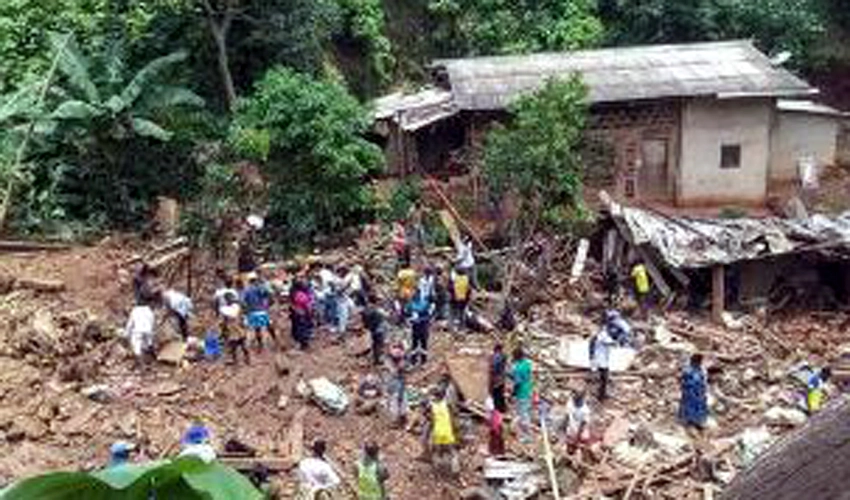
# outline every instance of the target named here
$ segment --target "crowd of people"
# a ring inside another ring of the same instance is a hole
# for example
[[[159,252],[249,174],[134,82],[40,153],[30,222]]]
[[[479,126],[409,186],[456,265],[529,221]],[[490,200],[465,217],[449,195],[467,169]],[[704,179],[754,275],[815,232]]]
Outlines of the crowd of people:
[[[396,270],[390,293],[382,296],[366,263],[336,263],[309,259],[272,276],[268,268],[258,265],[249,244],[241,244],[236,273],[219,272],[212,302],[218,328],[206,333],[204,348],[223,344],[232,364],[251,363],[251,349],[284,348],[275,319],[288,312],[292,340],[299,350],[308,350],[323,332],[332,342],[345,343],[357,312],[371,342],[370,362],[374,372],[383,371],[384,377],[369,376],[361,387],[360,396],[381,394],[391,422],[398,427],[407,426],[409,410],[407,374],[428,363],[432,324],[442,321],[453,335],[463,335],[471,323],[470,305],[477,286],[476,261],[471,240],[458,240],[455,260],[448,270],[428,262],[424,249],[425,234],[420,217],[393,226],[391,244],[396,257]],[[536,422],[549,417],[548,406],[535,383],[535,365],[521,345],[506,347],[500,343],[495,345],[489,361],[487,410],[490,454],[501,457],[505,452],[505,424],[510,414],[514,432],[521,443],[532,443]],[[610,297],[598,331],[590,337],[588,357],[596,381],[595,404],[604,406],[610,395],[610,357],[614,347],[637,346],[632,325],[616,307],[621,284],[627,282],[644,320],[650,315],[652,282],[644,264],[635,262],[626,281],[607,273],[604,279]],[[153,309],[161,307],[185,341],[192,330],[193,301],[176,289],[158,286],[156,271],[143,264],[134,280],[135,301],[125,331],[131,350],[142,365],[152,353],[156,321]],[[447,372],[438,386],[421,399],[423,455],[450,474],[458,474],[458,395]],[[593,430],[593,401],[583,384],[561,403],[561,418],[552,426],[566,453],[592,454],[599,437]],[[679,417],[684,426],[704,429],[708,416],[708,378],[701,354],[694,354],[682,371]],[[312,499],[322,492],[332,492],[342,484],[341,472],[328,458],[328,443],[317,439],[310,455],[297,466],[302,498]],[[387,499],[388,470],[381,461],[378,444],[366,443],[355,473],[359,499]],[[830,374],[827,368],[809,378],[808,408],[816,412],[823,400],[823,386]],[[184,444],[208,445],[208,436],[196,428]],[[118,443],[113,451],[116,464],[129,453],[126,445]],[[282,310],[274,314],[272,308],[278,303]],[[420,254],[414,267],[415,252]]]

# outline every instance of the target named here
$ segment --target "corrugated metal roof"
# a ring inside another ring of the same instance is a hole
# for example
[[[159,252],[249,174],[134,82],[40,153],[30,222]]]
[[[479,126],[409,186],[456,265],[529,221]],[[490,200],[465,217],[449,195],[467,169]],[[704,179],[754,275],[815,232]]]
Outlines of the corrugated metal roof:
[[[849,117],[850,113],[840,111],[827,105],[808,100],[788,100],[782,99],[777,101],[777,109],[782,112],[796,112],[814,114],[819,114],[840,117]]]
[[[458,110],[453,100],[452,93],[441,89],[427,88],[413,94],[395,93],[377,99],[372,103],[374,120],[380,120],[393,119],[404,131],[415,131],[425,126],[456,114]]]
[[[589,101],[594,103],[677,97],[711,96],[725,98],[752,96],[790,97],[817,93],[815,89],[783,68],[776,66],[748,40],[672,45],[659,45],[591,50],[571,52],[440,60],[434,61],[434,67],[444,67],[447,71],[455,101],[460,109],[471,110],[502,109],[520,94],[537,89],[549,78],[567,76],[575,72],[581,72],[589,89]]]

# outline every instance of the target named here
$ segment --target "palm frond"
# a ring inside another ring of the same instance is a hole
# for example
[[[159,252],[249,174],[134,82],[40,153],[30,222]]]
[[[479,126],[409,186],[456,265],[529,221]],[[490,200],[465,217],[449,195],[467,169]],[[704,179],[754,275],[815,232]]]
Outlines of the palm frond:
[[[12,118],[26,116],[31,114],[38,101],[38,94],[41,84],[37,82],[23,87],[15,92],[5,96],[0,97],[0,123],[4,122]]]
[[[192,91],[184,87],[160,85],[154,87],[143,96],[136,109],[146,112],[178,106],[204,107],[205,103],[204,99]]]
[[[132,118],[133,131],[140,136],[153,138],[162,141],[169,141],[173,134],[152,121],[142,118]]]
[[[67,78],[70,84],[81,92],[87,101],[94,103],[99,102],[99,93],[96,86],[89,75],[89,65],[87,60],[79,51],[75,41],[72,35],[62,35],[51,32],[50,37],[52,45],[57,52],[59,67],[62,72]]]
[[[162,72],[175,65],[186,60],[188,54],[184,51],[179,51],[156,59],[152,61],[139,71],[121,93],[121,98],[128,107],[133,105],[140,96],[149,89],[151,85]]]
[[[68,100],[59,105],[50,115],[51,118],[61,120],[73,120],[71,119],[81,120],[92,119],[100,114],[100,110],[86,102],[78,100]]]

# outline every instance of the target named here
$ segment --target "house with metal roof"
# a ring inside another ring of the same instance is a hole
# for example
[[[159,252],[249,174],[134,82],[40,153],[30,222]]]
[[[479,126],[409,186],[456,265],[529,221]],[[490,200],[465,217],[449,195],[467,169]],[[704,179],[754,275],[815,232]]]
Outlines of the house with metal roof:
[[[764,205],[773,184],[799,181],[798,162],[833,163],[839,112],[801,99],[811,98],[817,90],[760,52],[749,40],[611,48],[569,52],[438,60],[432,64],[433,87],[419,94],[389,96],[376,102],[376,122],[387,140],[388,163],[393,172],[436,172],[466,156],[461,153],[479,146],[494,121],[509,121],[508,107],[513,100],[542,86],[549,79],[580,73],[588,89],[590,112],[584,155],[589,184],[597,183],[619,198],[681,206]]]

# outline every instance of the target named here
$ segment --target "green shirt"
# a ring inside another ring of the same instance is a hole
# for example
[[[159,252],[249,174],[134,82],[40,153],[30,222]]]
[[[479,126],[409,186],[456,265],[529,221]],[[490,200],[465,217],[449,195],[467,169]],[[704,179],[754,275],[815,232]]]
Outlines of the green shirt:
[[[513,363],[511,376],[514,383],[514,397],[521,400],[527,400],[532,398],[533,392],[532,362],[527,357]]]

